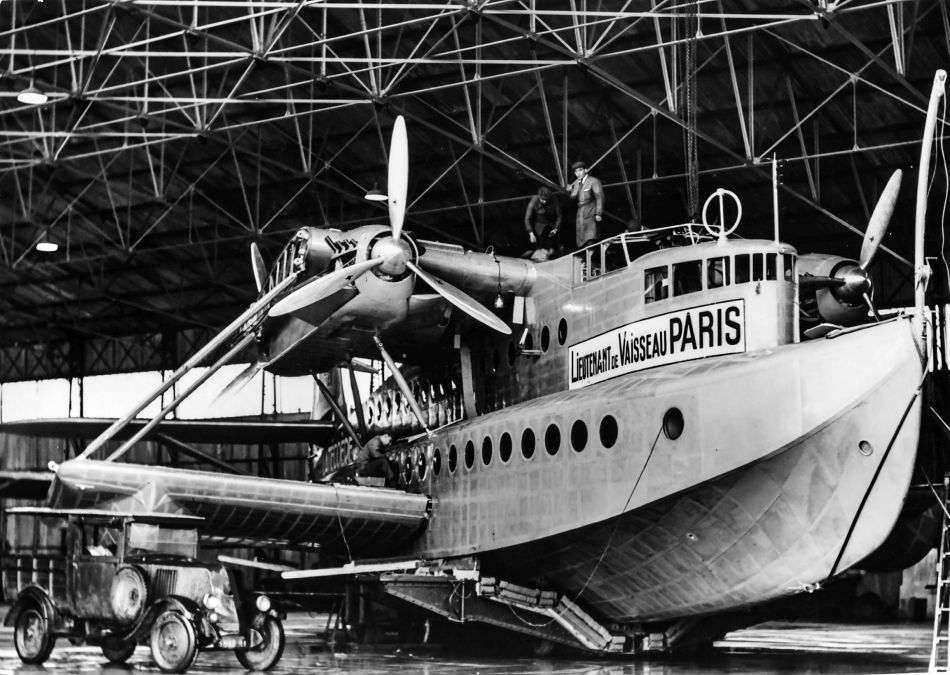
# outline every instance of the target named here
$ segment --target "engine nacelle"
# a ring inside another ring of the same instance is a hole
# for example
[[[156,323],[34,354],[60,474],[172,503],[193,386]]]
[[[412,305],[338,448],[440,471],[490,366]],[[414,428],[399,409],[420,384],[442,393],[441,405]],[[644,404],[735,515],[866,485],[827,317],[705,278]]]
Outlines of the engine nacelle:
[[[870,292],[870,278],[855,260],[827,254],[806,254],[799,257],[798,266],[800,286],[799,291],[801,306],[807,309],[815,307],[822,322],[845,326],[856,325],[868,321],[868,308],[864,300],[864,294]],[[823,286],[819,283],[813,286],[808,283],[809,276],[819,279],[830,278],[836,280],[834,285]]]

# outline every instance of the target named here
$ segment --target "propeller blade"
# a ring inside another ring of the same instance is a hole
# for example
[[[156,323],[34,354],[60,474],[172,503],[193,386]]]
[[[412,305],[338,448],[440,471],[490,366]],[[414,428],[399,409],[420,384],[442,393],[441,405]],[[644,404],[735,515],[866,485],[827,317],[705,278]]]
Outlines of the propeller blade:
[[[266,366],[266,362],[259,361],[251,364],[237,375],[215,398],[214,402],[226,400],[239,392]]]
[[[799,287],[802,289],[814,289],[843,286],[846,283],[844,279],[836,277],[821,276],[817,276],[809,274],[804,274],[799,277]]]
[[[299,287],[274,305],[268,312],[269,316],[274,317],[285,315],[311,305],[331,295],[352,283],[363,274],[384,262],[380,257],[353,264],[312,280]]]
[[[394,126],[389,155],[388,178],[389,213],[393,239],[398,241],[401,234],[406,208],[406,204],[408,185],[408,144],[406,128],[404,119],[400,114],[397,118]]]
[[[267,278],[267,272],[263,257],[256,242],[251,242],[251,263],[255,281],[258,292],[262,290]]]
[[[899,168],[891,176],[877,203],[873,212],[866,231],[860,255],[859,266],[865,271],[873,259],[879,247],[886,232],[889,222],[894,210],[902,178],[902,172]]]
[[[407,261],[407,267],[443,297],[455,306],[473,318],[483,323],[489,327],[503,334],[511,334],[511,328],[485,307],[459,289],[444,281],[428,274],[412,261]]]

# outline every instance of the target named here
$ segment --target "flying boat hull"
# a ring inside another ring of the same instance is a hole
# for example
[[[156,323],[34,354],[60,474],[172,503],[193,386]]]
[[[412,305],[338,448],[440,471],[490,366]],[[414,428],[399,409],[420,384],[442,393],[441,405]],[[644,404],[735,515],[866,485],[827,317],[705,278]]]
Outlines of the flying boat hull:
[[[413,552],[424,557],[478,556],[485,574],[548,585],[578,600],[602,619],[617,622],[650,621],[729,610],[811,588],[861,560],[880,546],[898,519],[910,482],[919,436],[921,363],[907,320],[860,328],[834,338],[684,364],[618,377],[578,391],[558,393],[438,431],[427,450],[442,454],[454,444],[460,454],[455,478],[436,477],[420,488],[434,497],[433,517]],[[496,444],[504,432],[514,437],[514,450],[507,462],[495,455],[486,467],[481,451],[486,437]],[[674,407],[684,415],[682,436],[671,440],[661,428],[665,413]],[[607,448],[599,431],[608,416],[617,423],[616,443]],[[527,428],[538,439],[533,455],[525,459],[518,442]],[[471,439],[477,454],[472,469],[465,469],[465,447]],[[577,452],[578,422],[588,430],[585,448]],[[544,443],[553,426],[562,439],[557,446]]]

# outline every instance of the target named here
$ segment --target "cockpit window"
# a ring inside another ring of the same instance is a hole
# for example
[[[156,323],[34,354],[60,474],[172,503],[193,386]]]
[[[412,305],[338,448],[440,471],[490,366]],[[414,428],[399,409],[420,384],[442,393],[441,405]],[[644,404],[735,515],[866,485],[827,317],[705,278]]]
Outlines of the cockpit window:
[[[702,290],[702,260],[673,264],[673,283],[674,295],[678,296]]]
[[[644,278],[645,291],[644,300],[646,304],[662,300],[667,298],[669,294],[668,289],[668,267],[663,266],[646,270],[645,269]]]
[[[777,253],[766,253],[765,258],[766,266],[765,264],[766,280],[777,280]]]
[[[749,282],[751,278],[751,263],[749,254],[735,255],[735,283],[740,284]]]
[[[783,263],[784,281],[792,281],[795,273],[795,257],[790,254],[783,254]]]
[[[730,284],[729,273],[729,257],[720,257],[718,258],[712,258],[707,261],[707,288],[719,288]]]

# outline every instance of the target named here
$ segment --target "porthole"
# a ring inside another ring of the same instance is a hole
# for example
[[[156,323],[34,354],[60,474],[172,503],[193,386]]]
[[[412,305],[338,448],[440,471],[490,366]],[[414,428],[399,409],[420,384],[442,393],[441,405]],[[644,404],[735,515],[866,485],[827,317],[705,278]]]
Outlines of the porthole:
[[[454,473],[457,467],[457,449],[454,444],[450,446],[448,460],[448,468],[450,473]]]
[[[682,434],[684,430],[684,419],[681,411],[677,408],[673,407],[666,411],[663,418],[662,425],[663,431],[667,438],[674,440],[678,439]]]
[[[525,429],[522,435],[521,443],[522,453],[525,459],[529,459],[534,455],[536,440],[533,430],[529,429]]]
[[[514,341],[510,341],[508,345],[507,355],[508,361],[509,366],[513,365],[517,356],[517,350],[516,345]]]
[[[503,463],[507,463],[511,457],[512,451],[512,439],[509,433],[505,431],[500,438],[499,451],[500,458]]]
[[[602,419],[599,430],[600,440],[603,447],[608,448],[613,447],[617,440],[618,436],[618,428],[616,420],[613,416],[607,415]]]
[[[481,453],[482,453],[482,459],[483,465],[487,466],[491,464],[493,453],[493,449],[492,442],[491,438],[486,436],[483,441]]]
[[[437,476],[440,474],[441,468],[441,450],[438,448],[436,448],[433,455],[432,468],[434,475]]]
[[[550,330],[546,325],[542,328],[540,341],[541,349],[543,352],[547,351],[550,345]]]
[[[424,480],[427,474],[428,464],[426,459],[426,455],[425,451],[420,451],[417,461],[417,471],[420,480]]]
[[[403,472],[404,480],[407,485],[411,482],[412,474],[413,463],[410,455],[407,453],[402,456]]]
[[[469,440],[466,444],[464,452],[464,460],[466,469],[470,469],[473,467],[475,459],[474,449],[474,445],[473,441]]]
[[[571,427],[570,439],[572,448],[577,452],[582,452],[586,447],[588,440],[588,431],[585,422],[581,420],[576,420]]]
[[[873,454],[873,446],[867,440],[863,440],[859,442],[858,448],[860,453],[864,456],[869,456]]]
[[[544,439],[546,452],[550,455],[556,455],[560,448],[561,442],[561,434],[558,426],[552,423],[547,428]]]
[[[566,320],[563,318],[559,320],[558,328],[558,332],[557,337],[559,345],[564,345],[567,338],[567,332],[568,328]]]
[[[529,331],[525,338],[524,344],[524,348],[526,351],[530,351],[534,349],[533,335]]]

